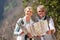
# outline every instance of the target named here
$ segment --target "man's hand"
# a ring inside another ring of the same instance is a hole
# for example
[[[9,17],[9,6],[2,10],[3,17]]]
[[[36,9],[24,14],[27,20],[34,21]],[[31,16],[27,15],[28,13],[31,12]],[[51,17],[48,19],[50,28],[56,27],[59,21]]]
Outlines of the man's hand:
[[[45,33],[50,34],[51,34],[51,30],[50,30]]]
[[[51,30],[51,34],[54,34],[56,32],[53,30]]]
[[[54,34],[54,30],[50,30],[45,33],[49,34]]]

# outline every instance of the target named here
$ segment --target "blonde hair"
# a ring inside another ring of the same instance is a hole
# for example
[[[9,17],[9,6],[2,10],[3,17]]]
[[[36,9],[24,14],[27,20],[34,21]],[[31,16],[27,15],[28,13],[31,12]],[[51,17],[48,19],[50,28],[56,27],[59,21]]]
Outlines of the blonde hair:
[[[24,9],[25,15],[26,15],[28,9],[32,10],[32,8],[33,7],[29,6]]]
[[[44,5],[40,5],[37,7],[37,11],[40,9],[45,9],[45,6]]]

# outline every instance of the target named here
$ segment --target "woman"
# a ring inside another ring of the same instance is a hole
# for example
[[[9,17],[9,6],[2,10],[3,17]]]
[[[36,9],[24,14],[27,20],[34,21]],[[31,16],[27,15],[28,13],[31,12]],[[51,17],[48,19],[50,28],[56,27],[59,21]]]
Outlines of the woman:
[[[31,20],[32,12],[32,7],[29,6],[24,9],[25,15],[24,17],[19,19],[16,24],[16,26],[14,32],[15,35],[19,35],[17,36],[17,40],[25,40],[23,39],[27,40],[27,37],[29,37],[30,39],[31,40],[31,37],[32,37],[30,33],[27,33],[27,34],[22,30],[24,29],[20,28],[22,26],[18,25],[22,23],[23,24],[25,28],[30,28],[28,26],[32,25],[33,23],[32,18]],[[23,21],[20,20],[22,19]]]

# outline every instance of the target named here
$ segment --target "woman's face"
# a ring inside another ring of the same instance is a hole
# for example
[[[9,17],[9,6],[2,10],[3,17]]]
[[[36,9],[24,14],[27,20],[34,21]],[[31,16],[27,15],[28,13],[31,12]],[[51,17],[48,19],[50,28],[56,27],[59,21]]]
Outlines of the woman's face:
[[[40,8],[40,10],[39,8],[37,12],[40,17],[41,18],[45,16],[46,14],[46,13],[45,9]]]
[[[31,16],[32,16],[32,9],[29,9],[29,7],[26,11],[26,15]]]

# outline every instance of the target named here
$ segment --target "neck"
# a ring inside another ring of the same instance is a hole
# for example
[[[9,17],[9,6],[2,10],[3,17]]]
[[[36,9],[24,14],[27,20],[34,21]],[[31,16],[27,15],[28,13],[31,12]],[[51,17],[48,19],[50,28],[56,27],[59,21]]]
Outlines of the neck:
[[[26,21],[29,22],[30,22],[30,19],[31,17],[27,15],[26,17]]]

